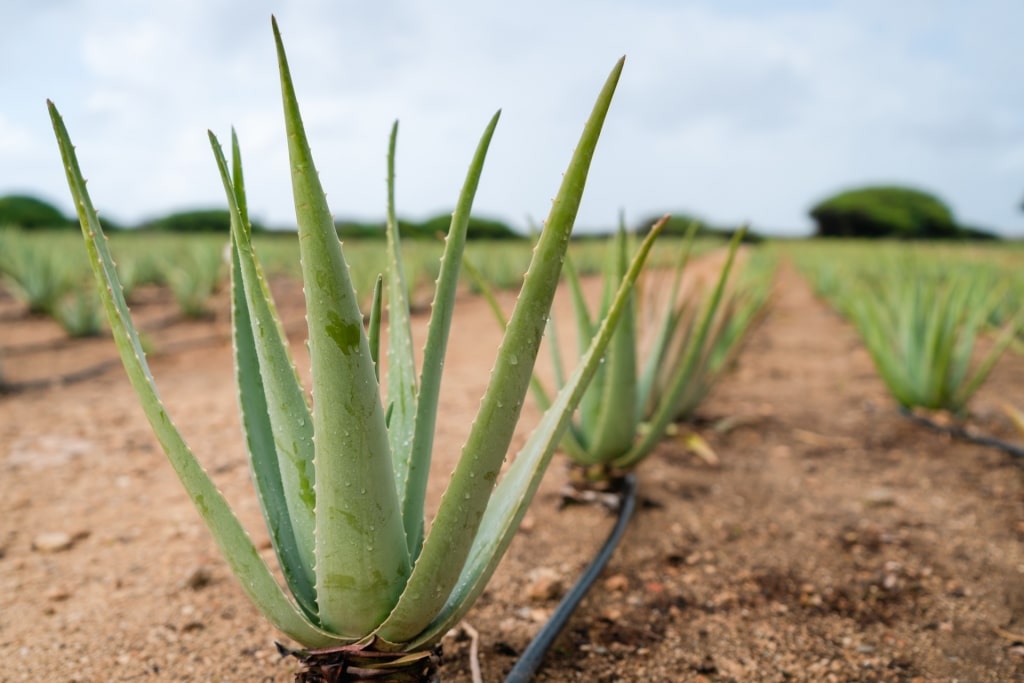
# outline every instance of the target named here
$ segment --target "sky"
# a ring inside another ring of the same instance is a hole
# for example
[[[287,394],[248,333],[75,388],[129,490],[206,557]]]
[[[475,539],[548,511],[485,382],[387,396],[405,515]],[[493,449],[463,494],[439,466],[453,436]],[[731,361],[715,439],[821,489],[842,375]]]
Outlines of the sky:
[[[1019,0],[691,0],[520,0],[509,2],[386,0],[371,3],[342,0],[177,0],[173,3],[132,0],[2,0],[5,31],[0,47],[0,194],[29,193],[73,211],[45,103],[52,98],[65,119],[100,214],[129,225],[176,210],[226,207],[206,130],[228,141],[232,125],[240,138],[251,216],[273,226],[295,225],[270,16],[279,22],[316,164],[335,217],[378,221],[384,215],[387,141],[393,120],[400,120],[397,154],[398,215],[418,220],[453,208],[475,145],[494,111],[502,110],[473,211],[521,227],[544,218],[597,93],[616,60],[626,54],[626,65],[597,150],[576,227],[585,231],[616,225],[620,210],[633,222],[668,211],[684,212],[724,226],[747,222],[770,235],[810,234],[809,207],[837,191],[866,185],[901,184],[932,192],[949,204],[959,222],[1024,237],[1024,40],[1024,3]]]

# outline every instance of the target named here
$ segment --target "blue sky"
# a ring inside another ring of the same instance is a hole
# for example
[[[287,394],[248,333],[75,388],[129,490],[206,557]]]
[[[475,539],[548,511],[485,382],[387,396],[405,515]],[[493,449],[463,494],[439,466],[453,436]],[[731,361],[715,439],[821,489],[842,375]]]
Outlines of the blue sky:
[[[613,225],[621,208],[634,219],[669,210],[687,211],[723,225],[751,221],[756,228],[779,234],[809,233],[808,207],[835,191],[864,184],[898,183],[932,191],[948,202],[961,221],[1024,236],[1024,41],[1024,3],[1014,0],[699,1],[523,0],[512,3],[385,1],[379,2],[178,0],[174,3],[127,0],[40,0],[6,5],[0,56],[0,193],[29,192],[71,209],[44,100],[55,100],[75,141],[96,204],[112,218],[129,224],[173,210],[224,205],[206,134],[208,127],[226,140],[233,124],[239,132],[253,217],[278,226],[294,223],[270,19],[276,13],[286,45],[311,144],[332,209],[338,217],[377,219],[384,215],[386,140],[393,120],[400,119],[397,198],[399,213],[417,219],[452,208],[478,136],[494,110],[503,109],[476,202],[477,212],[519,225],[544,218],[593,99],[617,57],[627,54],[626,67],[599,147],[578,223],[582,229]]]

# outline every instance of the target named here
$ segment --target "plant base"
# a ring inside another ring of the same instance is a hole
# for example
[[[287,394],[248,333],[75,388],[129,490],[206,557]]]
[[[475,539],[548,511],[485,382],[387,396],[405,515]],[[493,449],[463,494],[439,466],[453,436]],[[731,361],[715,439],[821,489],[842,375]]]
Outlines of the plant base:
[[[573,504],[597,504],[616,512],[621,504],[621,496],[629,470],[618,468],[610,464],[585,465],[570,464],[568,482],[561,490],[562,507]]]
[[[319,650],[293,650],[277,643],[278,650],[284,656],[293,656],[301,662],[301,669],[295,674],[295,683],[436,683],[440,681],[439,670],[442,659],[441,647],[437,646],[430,651],[412,652],[380,652],[372,649],[372,644],[359,644]]]

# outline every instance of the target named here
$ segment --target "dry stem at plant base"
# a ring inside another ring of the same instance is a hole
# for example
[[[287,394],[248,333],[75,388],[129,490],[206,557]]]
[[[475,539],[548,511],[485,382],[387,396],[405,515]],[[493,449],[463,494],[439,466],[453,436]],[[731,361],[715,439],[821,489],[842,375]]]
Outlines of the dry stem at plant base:
[[[567,465],[567,481],[560,491],[560,506],[563,507],[574,504],[596,504],[614,512],[621,506],[622,494],[626,484],[626,479],[633,470],[620,468],[612,463],[602,463],[591,465],[577,463],[570,460]]]
[[[438,645],[431,649],[414,652],[383,652],[373,649],[371,642],[314,650],[291,649],[277,643],[278,650],[282,656],[289,656],[298,660],[302,668],[296,674],[294,683],[432,683],[440,680],[439,672],[442,661],[442,647]]]

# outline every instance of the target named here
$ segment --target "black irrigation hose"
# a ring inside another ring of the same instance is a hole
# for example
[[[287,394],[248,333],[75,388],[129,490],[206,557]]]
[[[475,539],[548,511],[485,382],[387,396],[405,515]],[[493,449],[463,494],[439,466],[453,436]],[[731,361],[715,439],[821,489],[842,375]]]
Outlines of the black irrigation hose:
[[[973,433],[962,427],[954,427],[940,424],[928,418],[914,413],[905,407],[901,407],[900,412],[903,416],[915,423],[926,427],[934,431],[984,446],[998,449],[1018,460],[1024,466],[1024,448],[993,437]]]
[[[601,549],[574,585],[561,601],[548,621],[527,647],[505,679],[505,683],[528,683],[539,668],[544,657],[575,610],[610,559],[622,537],[636,506],[636,475],[632,472],[624,476],[620,497],[620,503],[617,521]]]

